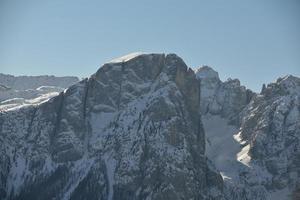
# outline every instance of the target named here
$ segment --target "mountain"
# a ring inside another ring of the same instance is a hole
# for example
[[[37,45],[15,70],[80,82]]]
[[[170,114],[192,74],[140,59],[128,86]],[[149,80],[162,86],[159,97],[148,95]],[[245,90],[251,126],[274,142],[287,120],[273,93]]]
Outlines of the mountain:
[[[295,199],[299,199],[300,185],[300,107],[300,78],[289,76],[279,79],[274,83],[272,83],[262,90],[261,94],[256,95],[242,113],[242,121],[239,136],[250,159],[249,161],[245,161],[248,165],[266,173],[262,176],[257,172],[258,180],[251,180],[246,176],[254,176],[250,173],[244,175],[247,184],[259,184],[272,193],[270,199],[287,199],[289,195]]]
[[[18,108],[18,107],[32,104],[36,104],[41,103],[47,100],[52,97],[57,95],[66,88],[70,86],[79,81],[78,77],[66,77],[44,76],[15,76],[3,74],[0,73],[0,110],[4,110]]]
[[[300,79],[293,76],[287,76],[263,87],[261,94],[255,93],[240,84],[239,79],[220,80],[217,72],[207,66],[201,67],[195,71],[187,67],[183,60],[175,54],[142,54],[136,53],[113,60],[105,64],[89,78],[76,83],[47,101],[0,112],[0,199],[126,199],[205,199],[209,200],[282,199],[299,199],[300,189],[300,157],[299,138],[300,114],[299,97]]]
[[[250,90],[245,87],[240,85],[240,81],[237,79],[229,79],[223,83],[219,78],[218,73],[208,66],[204,66],[197,69],[195,73],[197,77],[201,82],[201,93],[200,108],[203,115],[209,114],[214,115],[219,115],[226,118],[230,119],[233,124],[238,124],[238,115],[249,102],[254,95],[254,93]]]
[[[224,180],[225,196],[229,199],[299,199],[300,183],[299,173],[300,167],[300,142],[300,126],[300,79],[290,75],[279,79],[274,83],[264,86],[260,94],[256,94],[247,89],[236,79],[223,82],[219,79],[218,73],[209,67],[205,66],[196,70],[197,77],[201,82],[201,93],[200,104],[202,116],[206,137],[206,154],[220,172]]]
[[[1,199],[192,199],[209,199],[221,196],[222,180],[221,176],[211,168],[205,156],[205,145],[204,134],[199,111],[199,83],[193,71],[186,66],[182,59],[173,54],[140,54],[127,59],[118,60],[105,64],[92,76],[72,86],[57,96],[42,104],[2,113],[0,118],[1,132]]]
[[[77,77],[69,76],[60,77],[44,75],[45,76],[14,76],[0,73],[0,85],[2,85],[11,88],[11,89],[20,90],[35,89],[42,86],[53,86],[57,87],[66,88],[80,80]]]

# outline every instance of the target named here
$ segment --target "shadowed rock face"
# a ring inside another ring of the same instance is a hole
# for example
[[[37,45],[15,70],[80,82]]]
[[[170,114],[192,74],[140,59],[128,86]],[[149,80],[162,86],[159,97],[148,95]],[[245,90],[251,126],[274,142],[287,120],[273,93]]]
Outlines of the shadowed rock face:
[[[244,86],[240,85],[240,81],[237,79],[229,79],[223,83],[219,78],[218,73],[211,68],[207,66],[203,66],[196,70],[196,77],[200,80],[201,84],[201,90],[200,109],[202,114],[206,114],[219,115],[230,120],[232,124],[239,125],[239,114],[245,107],[250,101],[254,94],[251,90],[248,89]]]
[[[0,167],[1,171],[0,188],[0,199],[173,199],[222,199],[222,178],[208,164],[205,155],[205,146],[204,133],[199,112],[200,91],[199,83],[193,71],[186,66],[182,59],[173,54],[140,54],[124,61],[116,61],[104,64],[94,75],[72,86],[61,94],[38,106],[25,108],[0,114],[0,153]]]

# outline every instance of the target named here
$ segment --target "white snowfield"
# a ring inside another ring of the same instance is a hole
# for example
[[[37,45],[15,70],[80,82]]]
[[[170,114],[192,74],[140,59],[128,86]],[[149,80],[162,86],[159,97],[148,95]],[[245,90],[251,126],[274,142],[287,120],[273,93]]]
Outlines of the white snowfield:
[[[240,150],[240,145],[232,136],[238,131],[236,127],[228,125],[227,120],[219,116],[209,115],[203,115],[202,120],[206,135],[206,154],[209,159],[213,161],[217,168],[220,172],[224,180],[225,179],[231,179],[236,178],[237,174],[236,172],[241,165],[237,159],[237,155]]]
[[[47,101],[53,97],[57,96],[60,93],[58,92],[48,92],[50,93],[42,94],[35,98],[30,99],[20,98],[14,98],[10,99],[0,102],[0,111],[8,111],[21,108],[22,107],[27,106],[38,105]]]
[[[115,58],[112,60],[106,63],[117,63],[126,62],[134,58],[143,54],[145,53],[139,52],[133,52],[135,53],[131,53],[127,55],[121,57]]]

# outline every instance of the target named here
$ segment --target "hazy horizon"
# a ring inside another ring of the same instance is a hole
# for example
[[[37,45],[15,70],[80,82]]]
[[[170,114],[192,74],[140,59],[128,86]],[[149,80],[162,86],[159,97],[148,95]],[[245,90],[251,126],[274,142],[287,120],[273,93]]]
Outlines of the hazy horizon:
[[[80,76],[69,74],[62,75],[50,74],[14,74],[4,73],[0,72],[0,73],[9,75],[18,76],[54,76],[59,77],[70,76],[74,76],[80,79],[81,81],[81,79],[90,77],[93,73],[89,75],[85,76]],[[261,87],[260,89],[259,87],[255,89],[249,87],[245,84],[244,84],[243,80],[242,80],[238,77],[224,77],[224,75],[219,73],[218,71],[217,71],[221,80],[221,81],[225,81],[229,79],[233,79],[238,78],[241,83],[241,85],[243,85],[247,88],[252,90],[256,92],[260,92]],[[288,75],[292,75],[296,76],[298,75],[291,74],[287,74],[280,76],[275,78],[275,79],[270,81],[262,84],[266,84],[266,85],[270,83],[275,82],[278,78],[287,76]],[[119,57],[115,57],[102,63],[101,65],[96,68],[94,74],[98,69],[100,67],[107,62],[111,61],[110,60],[118,58]],[[204,66],[204,65],[196,67],[187,66],[193,69],[194,71],[198,68]],[[212,66],[206,65],[208,66],[215,70],[217,70]],[[149,53],[154,53],[152,52],[146,52]],[[298,77],[300,78],[299,74]],[[118,56],[121,57],[123,56]],[[179,54],[178,56],[180,56]],[[262,88],[262,85],[261,86]]]
[[[216,70],[223,81],[229,78],[238,78],[244,86],[258,92],[263,83],[269,83],[288,74],[300,76],[300,11],[300,2],[295,0],[282,1],[278,0],[254,1],[191,1],[187,2],[161,1],[130,1],[124,2],[112,1],[108,2],[100,1],[42,1],[29,0],[25,2],[4,0],[0,2],[0,26],[2,30],[0,34],[0,73],[15,75],[46,75],[87,77],[94,73],[104,63],[114,58],[134,52],[165,53],[175,53],[183,59],[189,67],[194,68],[204,65],[210,66]]]

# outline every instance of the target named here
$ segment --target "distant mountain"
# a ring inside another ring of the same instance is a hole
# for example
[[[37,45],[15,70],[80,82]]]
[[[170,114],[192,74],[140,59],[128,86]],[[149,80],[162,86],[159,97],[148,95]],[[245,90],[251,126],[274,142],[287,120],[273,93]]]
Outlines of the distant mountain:
[[[15,76],[3,74],[0,73],[0,110],[4,110],[26,105],[40,103],[54,96],[58,95],[58,93],[62,91],[66,88],[74,84],[80,80],[76,77],[66,77],[44,76]]]
[[[240,85],[240,81],[236,79],[223,82],[212,68],[205,66],[194,71],[186,66],[182,59],[174,54],[142,54],[136,53],[116,59],[103,65],[98,71],[89,78],[76,83],[56,96],[42,103],[6,109],[0,113],[0,199],[105,199],[109,200],[138,199],[207,199],[220,200],[231,199],[235,200],[256,199],[266,200],[277,199],[298,199],[300,192],[300,141],[300,106],[299,95],[300,81],[298,77],[287,76],[263,87],[262,92],[257,94]],[[0,88],[3,92],[11,85]]]
[[[52,86],[57,87],[66,88],[80,80],[76,77],[68,76],[60,77],[44,75],[42,76],[14,76],[0,73],[0,85],[8,87],[15,90],[22,90],[35,89],[42,86]]]

